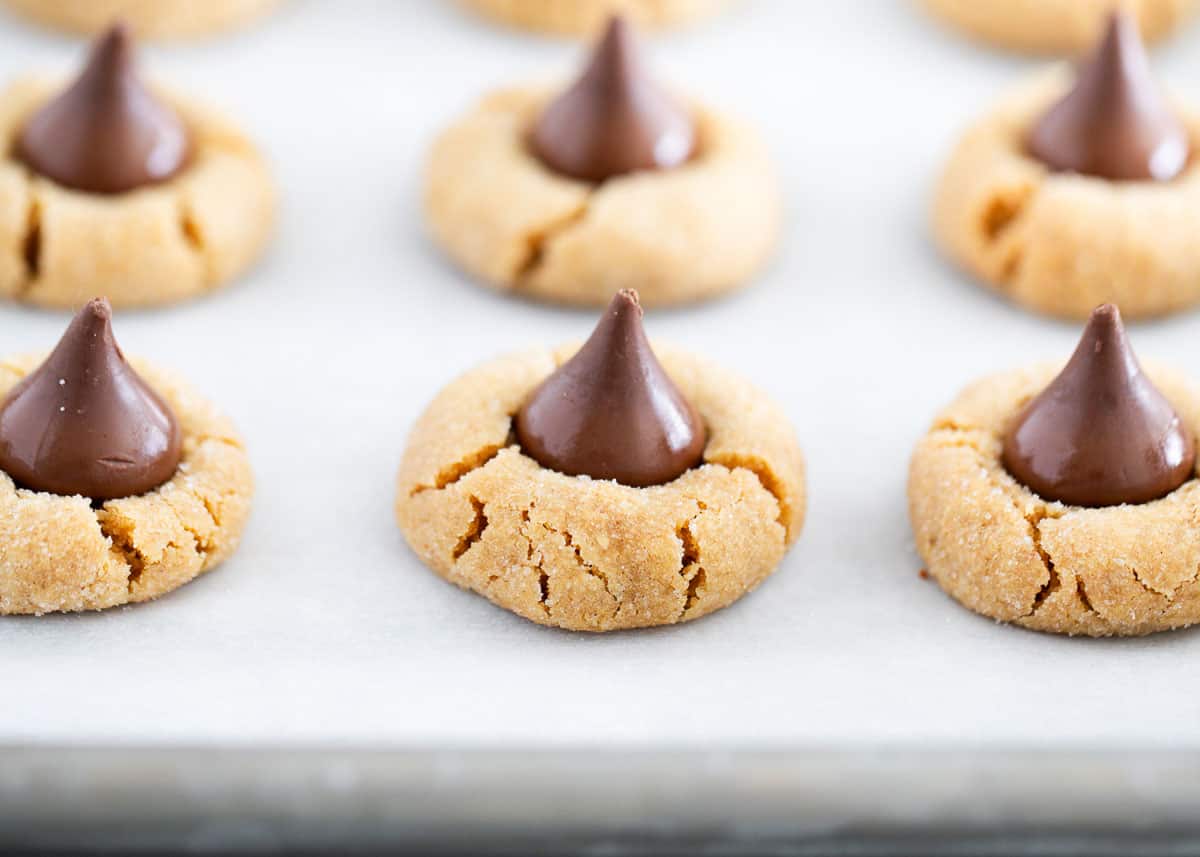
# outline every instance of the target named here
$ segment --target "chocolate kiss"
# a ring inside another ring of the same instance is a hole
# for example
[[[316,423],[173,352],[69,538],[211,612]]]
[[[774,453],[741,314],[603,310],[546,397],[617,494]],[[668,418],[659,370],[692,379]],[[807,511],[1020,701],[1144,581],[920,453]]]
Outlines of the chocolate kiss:
[[[586,475],[598,479],[611,479],[630,486],[647,486],[667,483],[700,463],[706,443],[706,431],[698,414],[666,374],[647,341],[642,324],[643,313],[636,292],[624,290],[618,293],[588,340],[573,357],[545,380],[518,412],[515,423],[517,439],[526,453],[546,467],[570,475]]]
[[[1045,499],[1080,506],[1096,507],[1149,502],[1169,494],[1193,476],[1196,453],[1194,436],[1159,390],[1146,378],[1129,346],[1117,307],[1105,304],[1094,311],[1074,354],[1060,375],[1023,409],[1004,439],[1003,464],[1015,478]]]
[[[687,161],[694,151],[695,134],[690,115],[652,81],[641,57],[631,26],[622,17],[613,17],[580,79],[545,108],[531,132],[532,151],[551,169],[574,178],[597,183],[632,171],[673,168]]]
[[[184,167],[191,151],[188,132],[180,118],[147,90],[136,73],[133,41],[125,26],[118,23],[97,41],[81,74],[70,87],[35,113],[25,126],[17,142],[17,157],[39,174],[63,186],[90,193],[116,194],[169,179]]]
[[[1075,172],[1115,180],[1168,180],[1179,174],[1188,161],[1190,145],[1187,132],[1167,105],[1152,76],[1146,52],[1137,31],[1137,25],[1127,13],[1119,12],[1111,17],[1104,38],[1095,53],[1080,68],[1074,89],[1036,123],[1027,141],[1030,153],[1054,170]]]
[[[106,299],[93,299],[79,312],[48,359],[13,389],[0,408],[0,467],[22,487],[62,495],[81,495],[98,501],[140,495],[166,482],[174,475],[181,457],[181,431],[168,405],[141,379],[125,359],[113,337],[110,307]]]

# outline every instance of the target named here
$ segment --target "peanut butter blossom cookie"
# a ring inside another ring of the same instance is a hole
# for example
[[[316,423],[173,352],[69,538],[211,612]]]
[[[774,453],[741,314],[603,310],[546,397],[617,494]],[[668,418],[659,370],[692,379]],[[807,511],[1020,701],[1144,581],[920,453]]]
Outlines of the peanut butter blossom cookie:
[[[494,93],[436,140],[427,169],[425,210],[434,238],[463,269],[494,288],[563,303],[604,306],[616,287],[637,287],[646,305],[678,304],[718,295],[745,284],[766,262],[775,244],[781,219],[777,183],[763,140],[750,128],[699,105],[682,103],[651,80],[629,24],[619,17],[610,23],[581,78],[561,93],[531,86]]]
[[[464,5],[502,23],[534,30],[567,35],[589,35],[598,31],[611,14],[622,14],[641,27],[656,29],[688,24],[710,16],[730,5],[730,0],[460,0]]]
[[[984,41],[1009,49],[1026,52],[1073,54],[1086,50],[1097,40],[1114,5],[1114,0],[923,0],[926,7],[937,17]],[[1197,10],[1197,0],[1128,0],[1123,5],[1132,13],[1146,38],[1153,40],[1169,34]]]
[[[584,346],[524,352],[484,365],[450,384],[432,403],[413,429],[399,472],[395,515],[413,551],[438,574],[534,622],[575,630],[602,631],[668,624],[694,619],[732,603],[772,573],[800,532],[805,510],[804,463],[791,426],[774,404],[739,378],[685,352],[651,348],[642,328],[642,312],[635,292],[619,292]]]
[[[225,120],[201,108],[147,89],[137,73],[132,40],[124,26],[115,26],[97,41],[80,76],[65,88],[34,80],[19,81],[0,93],[0,132],[6,144],[0,162],[0,295],[44,306],[76,308],[97,291],[106,291],[115,306],[144,306],[170,303],[209,292],[243,272],[257,258],[270,236],[275,192],[266,165],[251,142]]]
[[[4,5],[38,23],[64,30],[91,35],[103,32],[115,19],[124,19],[143,38],[181,38],[208,35],[214,32],[238,28],[263,15],[279,4],[280,0],[2,0]]]
[[[1200,483],[1196,478],[1196,433],[1200,423],[1200,393],[1177,374],[1157,367],[1145,373],[1130,348],[1117,308],[1107,304],[1094,311],[1077,349],[1063,370],[1041,366],[988,378],[971,386],[939,416],[916,450],[910,468],[909,503],[917,547],[935,581],[965,606],[991,618],[1049,632],[1097,636],[1146,634],[1200,622]]]
[[[0,614],[30,614],[97,609],[156,598],[219,564],[235,550],[248,514],[253,487],[250,467],[241,442],[228,420],[180,381],[148,365],[128,363],[113,338],[109,303],[97,298],[81,309],[50,356],[21,356],[0,362]]]
[[[1200,170],[1193,155],[1193,139],[1200,131],[1200,114],[1166,100],[1155,82],[1131,17],[1122,13],[1111,18],[1103,40],[1072,81],[1059,72],[1016,94],[966,134],[952,155],[939,183],[933,209],[934,234],[946,254],[978,279],[1022,305],[1052,315],[1084,319],[1097,303],[1114,302],[1131,318],[1172,313],[1200,302]]]

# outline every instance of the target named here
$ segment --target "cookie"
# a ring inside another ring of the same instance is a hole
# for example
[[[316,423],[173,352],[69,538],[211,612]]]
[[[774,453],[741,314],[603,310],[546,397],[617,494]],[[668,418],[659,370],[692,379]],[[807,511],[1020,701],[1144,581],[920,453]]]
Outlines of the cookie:
[[[242,442],[228,419],[176,377],[139,360],[127,365],[112,340],[108,305],[94,301],[86,306],[52,355],[19,356],[0,361],[0,531],[0,614],[42,614],[50,612],[94,610],[157,598],[220,564],[236,549],[250,509],[254,481]],[[30,488],[29,482],[53,484],[59,491]],[[163,460],[168,464],[165,481],[158,482]],[[147,489],[119,497],[134,485]]]
[[[131,164],[154,164],[163,159],[130,157],[119,150],[107,158],[94,157],[95,152],[113,152],[112,140],[160,141],[173,130],[173,123],[150,112],[142,101],[134,116],[156,123],[151,134],[127,134],[120,121],[126,114],[118,105],[91,103],[77,97],[81,88],[70,89],[29,78],[0,91],[0,139],[5,154],[0,159],[0,296],[45,307],[76,308],[96,292],[106,292],[116,307],[140,307],[167,304],[207,294],[245,272],[263,251],[274,225],[275,190],[267,165],[255,146],[232,123],[212,111],[172,95],[161,94],[164,116],[177,119],[185,139],[168,138],[163,150],[180,156],[177,171],[163,177],[142,177]],[[130,49],[127,34],[114,29],[97,46],[81,80],[117,75],[128,81]],[[105,138],[83,148],[71,148],[66,130],[76,123]],[[132,179],[144,179],[144,185],[116,191]],[[42,174],[29,164],[59,172],[53,177]],[[94,182],[85,188],[68,185],[67,181]],[[108,118],[103,122],[88,121],[93,112]],[[129,94],[129,87],[115,87],[112,91]]]
[[[1141,635],[1200,622],[1200,481],[1196,480],[1195,437],[1200,428],[1200,391],[1170,369],[1155,367],[1143,374],[1111,327],[1115,309],[1099,310],[1067,370],[1049,364],[996,375],[971,385],[939,415],[911,458],[908,497],[916,546],[932,578],[964,607],[997,620],[1052,633],[1095,636]],[[1130,383],[1136,395],[1098,396],[1080,376],[1080,363],[1101,365],[1082,374],[1100,378],[1102,387]],[[1039,469],[1043,472],[1037,492],[1023,482]],[[1104,496],[1115,487],[1131,500],[1121,503],[1122,495]],[[1030,445],[1039,445],[1041,459],[1028,455]],[[1114,416],[1113,408],[1135,411]]]
[[[742,379],[687,352],[658,346],[661,365],[641,363],[648,351],[628,297],[620,295],[585,347],[533,350],[502,358],[465,374],[440,393],[414,426],[399,471],[395,511],[398,523],[417,556],[442,577],[532,621],[573,630],[606,631],[690,621],[734,602],[772,573],[799,534],[805,515],[804,463],[791,426],[776,406]],[[660,389],[652,396],[595,388],[612,383],[634,387],[646,378],[676,390],[672,396]],[[652,411],[673,413],[661,438],[654,435]],[[562,406],[563,383],[574,391],[570,406]],[[699,434],[686,431],[694,407]],[[587,469],[611,478],[568,474]],[[612,341],[632,343],[628,349],[608,349]],[[662,451],[677,440],[671,456]]]
[[[197,37],[242,27],[275,8],[280,0],[127,0],[2,0],[7,7],[37,23],[54,28],[87,35],[99,34],[116,20],[124,20],[143,38],[165,39]]]
[[[1114,4],[1111,0],[922,0],[932,15],[978,39],[1006,49],[1031,53],[1072,54],[1082,52],[1095,43]],[[1131,0],[1124,4],[1135,16],[1141,31],[1147,40],[1156,40],[1170,34],[1196,11],[1197,0]]]
[[[730,0],[461,0],[468,8],[504,24],[532,30],[562,35],[587,36],[599,31],[611,14],[623,14],[643,29],[660,29],[690,24],[713,15],[727,7]]]
[[[1168,315],[1200,302],[1200,248],[1192,237],[1200,226],[1200,163],[1187,157],[1192,141],[1200,139],[1200,112],[1160,99],[1137,56],[1131,24],[1123,32],[1116,27],[1072,86],[1072,75],[1063,68],[1018,91],[967,132],[952,154],[938,182],[932,210],[933,234],[944,253],[978,280],[1025,307],[1061,318],[1084,318],[1098,303],[1115,302],[1128,318]],[[1137,98],[1104,98],[1103,87],[1117,85],[1139,93]],[[1112,115],[1091,116],[1097,104]],[[1108,140],[1093,130],[1099,127],[1111,130]],[[1153,142],[1148,150],[1130,141]],[[1120,104],[1133,107],[1118,115]]]
[[[746,285],[767,262],[776,244],[782,218],[777,179],[762,138],[748,126],[696,104],[674,109],[671,99],[608,69],[625,82],[615,89],[634,95],[635,109],[624,99],[598,95],[580,84],[557,98],[553,89],[534,87],[510,89],[492,94],[437,139],[428,157],[423,208],[433,237],[451,259],[474,278],[498,290],[557,303],[602,306],[617,288],[637,288],[647,306],[680,304],[714,297]],[[593,60],[611,68],[628,55],[627,35],[611,28]],[[646,156],[661,156],[671,165],[646,163]],[[618,175],[597,181],[594,177],[615,170]],[[554,147],[556,168],[546,165]],[[594,134],[593,144],[577,135]],[[680,113],[688,124],[680,129]]]

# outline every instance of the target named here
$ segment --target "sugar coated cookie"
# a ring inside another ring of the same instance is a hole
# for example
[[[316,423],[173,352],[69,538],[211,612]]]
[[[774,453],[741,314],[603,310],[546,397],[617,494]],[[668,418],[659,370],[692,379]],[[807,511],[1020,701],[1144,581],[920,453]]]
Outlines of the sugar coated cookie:
[[[618,288],[638,288],[645,305],[677,304],[712,297],[744,285],[763,267],[775,246],[780,225],[780,203],[777,179],[761,137],[746,126],[699,105],[684,106],[649,82],[636,55],[628,27],[618,20],[611,25],[583,77],[563,94],[542,88],[511,89],[493,94],[439,137],[429,157],[424,203],[427,220],[435,240],[460,267],[484,283],[500,290],[566,304],[603,305]]]
[[[1096,636],[1147,634],[1200,622],[1200,482],[1196,477],[1196,434],[1200,427],[1200,393],[1178,374],[1156,367],[1144,373],[1130,350],[1115,307],[1096,310],[1067,368],[1044,366],[997,375],[973,384],[937,417],[928,435],[918,444],[910,466],[909,505],[917,548],[931,575],[945,591],[968,608],[991,618],[1047,632]]]
[[[93,610],[159,597],[218,565],[236,549],[249,512],[253,483],[249,462],[231,422],[179,380],[143,362],[127,363],[113,339],[108,302],[96,300],[83,307],[52,354],[0,360],[0,614],[40,614],[57,611]]]
[[[771,574],[801,530],[805,509],[804,464],[792,428],[775,405],[741,379],[688,353],[657,347],[661,365],[645,339],[636,297],[624,292],[616,298],[585,346],[531,351],[496,360],[457,379],[438,395],[412,430],[399,472],[395,513],[414,552],[440,576],[536,623],[583,631],[605,631],[689,621],[732,603]]]

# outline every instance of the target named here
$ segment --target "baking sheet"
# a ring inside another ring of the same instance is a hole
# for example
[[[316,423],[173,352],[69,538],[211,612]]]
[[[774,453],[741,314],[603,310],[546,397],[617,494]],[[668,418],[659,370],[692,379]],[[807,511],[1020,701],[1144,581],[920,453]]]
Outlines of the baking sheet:
[[[927,239],[926,210],[932,177],[959,128],[1039,63],[987,52],[927,22],[916,5],[898,0],[754,0],[709,25],[653,43],[660,76],[760,122],[778,158],[789,207],[783,245],[775,265],[752,289],[725,301],[649,317],[651,335],[684,344],[741,371],[778,398],[795,423],[809,460],[810,514],[801,540],[772,579],[736,606],[687,626],[598,637],[541,629],[440,581],[409,553],[391,518],[393,478],[407,429],[434,393],[454,375],[503,351],[585,336],[595,316],[502,298],[475,286],[447,266],[423,235],[418,204],[422,158],[432,135],[490,86],[573,71],[579,48],[483,25],[439,0],[295,0],[261,28],[203,44],[146,50],[146,61],[159,77],[229,109],[271,154],[284,192],[278,242],[261,268],[231,290],[180,308],[118,316],[117,334],[126,349],[181,371],[233,415],[246,436],[260,486],[242,550],[222,568],[156,603],[97,614],[0,620],[0,743],[154,744],[625,747],[963,746],[1077,750],[1097,746],[1197,748],[1200,699],[1194,688],[1200,636],[1189,631],[1130,641],[1065,640],[1000,626],[960,609],[917,574],[903,494],[909,452],[936,409],[978,374],[1070,352],[1078,328],[1030,317],[973,287],[939,260]],[[0,18],[0,79],[35,68],[68,70],[78,59],[78,44]],[[1200,316],[1134,327],[1138,352],[1200,371]],[[50,346],[65,325],[65,315],[1,306],[0,345],[6,353]],[[1155,54],[1158,67],[1191,95],[1200,91],[1200,33],[1193,28]]]

